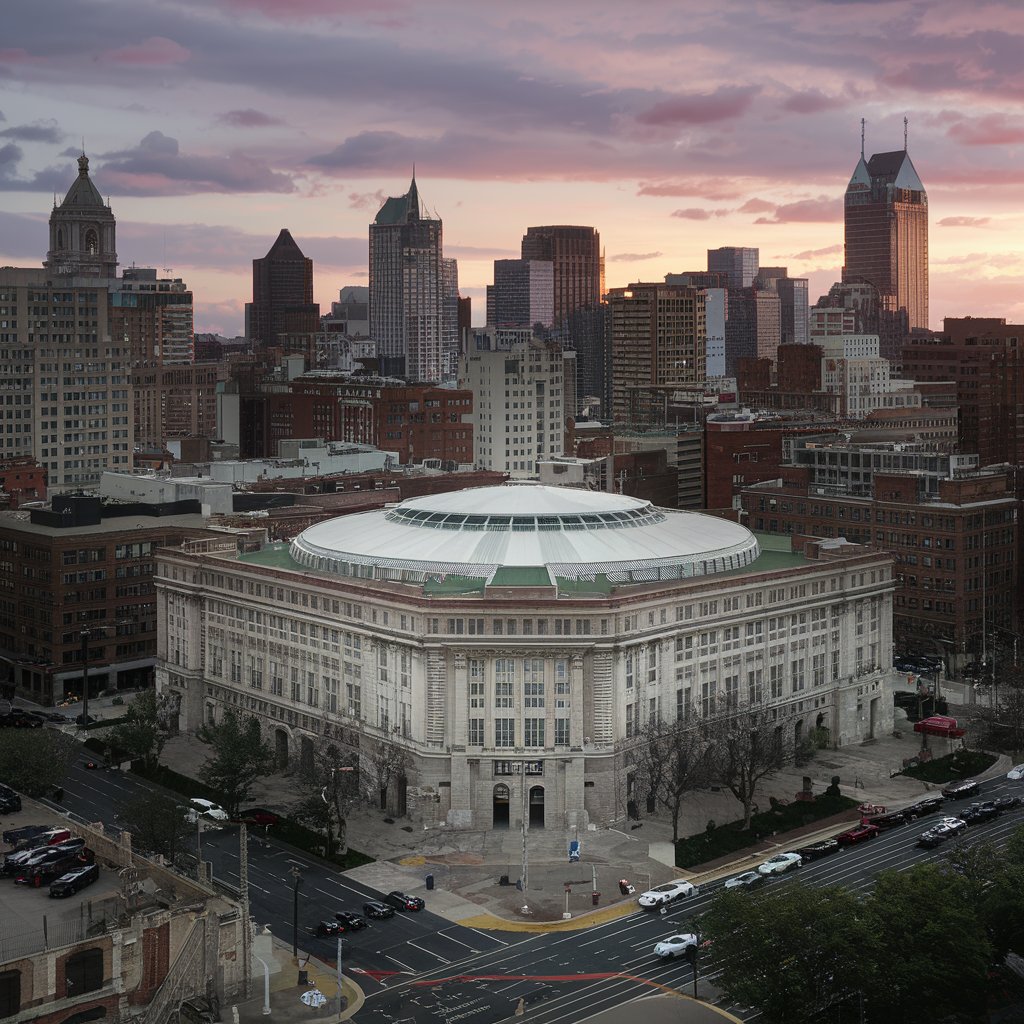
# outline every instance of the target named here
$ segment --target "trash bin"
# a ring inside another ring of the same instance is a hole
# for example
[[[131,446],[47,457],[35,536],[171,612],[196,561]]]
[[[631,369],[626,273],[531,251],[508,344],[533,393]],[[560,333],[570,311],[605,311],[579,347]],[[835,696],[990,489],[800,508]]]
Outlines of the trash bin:
[[[308,971],[309,970],[301,969],[298,972],[298,985],[309,985]]]
[[[434,888],[434,876],[432,873],[428,873],[425,877],[425,886],[428,891],[432,891]]]
[[[599,906],[600,892],[594,891],[592,894],[592,904],[595,906]]]
[[[508,874],[504,874],[500,876],[498,885],[503,886],[508,886],[510,883],[509,876]]]
[[[619,888],[622,895],[629,895],[630,885],[627,879],[620,879],[618,883]]]

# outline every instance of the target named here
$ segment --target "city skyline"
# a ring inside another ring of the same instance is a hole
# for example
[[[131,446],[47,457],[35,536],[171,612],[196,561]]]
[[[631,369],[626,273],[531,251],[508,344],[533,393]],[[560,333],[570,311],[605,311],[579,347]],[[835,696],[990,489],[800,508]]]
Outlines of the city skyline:
[[[196,330],[242,333],[244,304],[251,298],[251,265],[286,227],[315,265],[314,299],[326,309],[342,285],[367,283],[367,230],[385,197],[403,192],[415,161],[423,201],[445,222],[446,254],[459,260],[460,282],[480,323],[494,259],[516,258],[527,226],[580,223],[601,232],[609,288],[703,267],[707,248],[757,246],[763,262],[809,278],[811,303],[841,276],[844,190],[860,149],[860,117],[867,118],[867,153],[898,150],[909,116],[911,156],[930,192],[931,327],[949,315],[1023,317],[1024,242],[1020,242],[1024,175],[1017,167],[1024,126],[1015,106],[1024,11],[1009,3],[986,3],[968,10],[946,2],[744,4],[650,4],[639,10],[598,3],[556,12],[528,2],[514,12],[453,2],[421,9],[400,0],[379,4],[245,0],[217,3],[133,4],[46,0],[36,8],[10,11],[0,65],[0,264],[35,265],[45,258],[50,196],[67,192],[84,142],[94,181],[117,215],[120,265],[170,267],[196,294]]]

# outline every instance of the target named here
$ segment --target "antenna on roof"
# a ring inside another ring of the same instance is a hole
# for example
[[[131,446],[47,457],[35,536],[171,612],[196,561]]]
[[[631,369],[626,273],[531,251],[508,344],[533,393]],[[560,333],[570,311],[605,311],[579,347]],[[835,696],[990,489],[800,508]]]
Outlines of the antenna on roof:
[[[903,121],[904,121],[904,151],[906,152],[908,148],[908,118],[905,114]]]
[[[865,151],[865,120],[862,116],[861,121],[861,159],[863,159]]]

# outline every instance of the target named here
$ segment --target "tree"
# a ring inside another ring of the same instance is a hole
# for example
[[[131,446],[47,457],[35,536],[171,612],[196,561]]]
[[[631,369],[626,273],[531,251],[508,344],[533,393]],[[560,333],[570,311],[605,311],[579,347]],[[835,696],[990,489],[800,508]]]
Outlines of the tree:
[[[47,796],[52,788],[62,783],[81,748],[73,737],[52,729],[5,729],[0,747],[0,779],[17,791],[31,797]]]
[[[703,939],[710,941],[715,964],[722,971],[716,983],[732,1002],[759,1008],[768,1024],[798,1024],[831,1019],[839,1007],[848,1007],[871,982],[863,952],[871,940],[868,923],[854,893],[840,886],[814,887],[798,882],[760,894],[730,890],[719,893],[697,923]]]
[[[154,689],[148,689],[141,692],[128,707],[122,723],[112,728],[107,735],[110,748],[132,759],[142,759],[147,771],[153,771],[158,766],[160,756],[171,731],[171,718],[177,711],[177,702],[167,694],[158,695]]]
[[[171,861],[186,848],[186,839],[192,835],[193,829],[186,820],[185,812],[172,797],[153,792],[144,792],[126,801],[117,808],[118,819],[125,829],[132,834],[134,844],[141,849],[155,851]]]
[[[1024,667],[1004,663],[997,671],[996,681],[993,685],[994,701],[993,706],[976,706],[975,718],[978,728],[980,742],[987,747],[1015,753],[1024,750]]]
[[[408,752],[392,735],[373,742],[366,764],[369,777],[367,781],[369,794],[379,793],[380,807],[394,813],[398,813],[394,797],[393,789],[405,779],[411,763]]]
[[[200,769],[200,777],[221,794],[229,815],[236,816],[242,803],[248,799],[256,779],[271,772],[274,766],[273,752],[262,736],[259,721],[253,716],[241,716],[233,710],[227,710],[219,723],[205,725],[196,733],[200,740],[211,745],[212,751]]]
[[[731,704],[714,715],[710,727],[716,747],[716,771],[722,781],[742,805],[744,812],[744,829],[750,829],[755,794],[760,783],[793,760],[793,744],[783,739],[783,728],[771,715],[764,704]]]
[[[297,809],[298,817],[312,827],[326,832],[327,838],[326,854],[330,858],[332,851],[332,836],[336,830],[340,854],[347,853],[347,813],[352,801],[359,794],[359,774],[358,757],[342,751],[333,743],[320,739],[313,746],[311,755],[300,769],[299,781],[309,794]]]
[[[878,981],[869,1019],[893,1020],[908,1024],[927,1024],[961,1014],[972,1020],[985,1004],[988,969],[994,953],[976,904],[976,884],[936,864],[921,864],[908,871],[884,871],[864,904],[872,935],[870,946],[863,954],[870,958]],[[948,983],[955,973],[956,984]]]
[[[715,775],[715,750],[705,730],[701,728],[695,710],[671,721],[653,719],[641,729],[639,741],[633,751],[635,768],[634,784],[653,796],[667,811],[672,821],[673,843],[679,839],[679,820],[684,800],[688,794],[710,783]]]

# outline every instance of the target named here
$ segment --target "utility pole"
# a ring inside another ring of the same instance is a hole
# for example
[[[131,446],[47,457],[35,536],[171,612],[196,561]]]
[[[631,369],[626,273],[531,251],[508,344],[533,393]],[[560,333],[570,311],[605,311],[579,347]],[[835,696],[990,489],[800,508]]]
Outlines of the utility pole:
[[[293,894],[293,957],[297,958],[298,948],[297,944],[298,924],[298,900],[299,888],[303,878],[301,869],[297,866],[292,866],[291,873],[294,881]]]
[[[343,953],[342,938],[339,933],[337,940],[336,973],[337,991],[337,1008],[339,1019],[343,1009],[342,982],[343,977],[342,964],[342,957]]]
[[[524,760],[522,764],[522,775],[521,779],[522,789],[522,867],[521,878],[524,897],[527,891],[528,881],[528,849],[527,838],[528,822],[527,818],[528,812],[528,801],[527,764]]]
[[[242,940],[243,972],[243,998],[249,998],[251,990],[252,976],[252,924],[250,916],[248,868],[248,846],[247,827],[244,822],[239,825],[239,835],[240,849],[239,853],[240,901],[242,909],[243,927]]]

